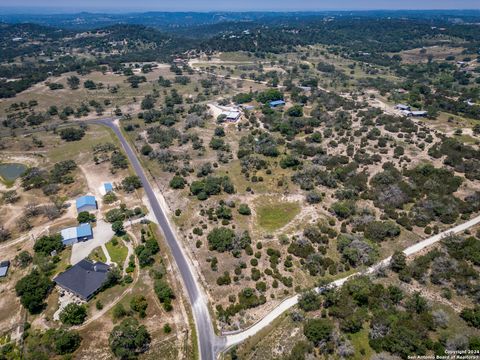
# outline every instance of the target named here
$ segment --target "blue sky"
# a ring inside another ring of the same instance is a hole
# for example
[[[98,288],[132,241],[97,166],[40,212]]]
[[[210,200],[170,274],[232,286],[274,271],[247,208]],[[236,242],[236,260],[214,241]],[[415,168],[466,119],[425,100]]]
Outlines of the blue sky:
[[[480,9],[480,0],[357,0],[242,0],[238,1],[218,0],[99,0],[8,0],[0,0],[0,7],[11,7],[29,9],[46,7],[72,11],[85,10],[108,10],[116,12],[123,11],[143,11],[147,10],[170,11],[209,11],[213,10],[232,11],[245,11],[264,10],[287,11],[302,10],[306,11],[323,10],[357,10],[380,9]]]

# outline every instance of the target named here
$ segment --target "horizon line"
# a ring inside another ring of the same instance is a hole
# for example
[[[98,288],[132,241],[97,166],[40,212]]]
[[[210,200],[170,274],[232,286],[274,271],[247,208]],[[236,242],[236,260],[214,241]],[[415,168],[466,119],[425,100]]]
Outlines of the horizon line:
[[[305,13],[332,12],[359,12],[382,11],[400,12],[403,11],[412,12],[421,11],[425,12],[446,11],[480,11],[480,8],[400,8],[367,8],[363,9],[347,8],[301,9],[287,9],[283,10],[263,9],[227,10],[220,9],[198,10],[148,9],[128,8],[130,7],[117,8],[113,11],[106,8],[98,7],[79,9],[72,7],[38,6],[34,7],[22,6],[0,6],[0,9],[11,10],[11,12],[2,14],[0,16],[11,15],[59,15],[84,13],[97,14],[137,14],[158,12],[163,13],[213,13],[217,12],[228,13]],[[44,11],[49,9],[56,10],[56,13],[37,13],[35,10]],[[30,11],[22,12],[19,10],[30,9]]]

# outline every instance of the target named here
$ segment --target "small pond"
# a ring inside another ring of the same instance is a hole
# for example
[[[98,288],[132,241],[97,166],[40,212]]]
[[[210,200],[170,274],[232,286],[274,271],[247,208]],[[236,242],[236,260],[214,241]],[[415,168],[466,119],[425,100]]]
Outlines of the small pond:
[[[12,182],[14,181],[27,170],[27,166],[23,164],[17,163],[0,163],[0,178],[7,182]]]

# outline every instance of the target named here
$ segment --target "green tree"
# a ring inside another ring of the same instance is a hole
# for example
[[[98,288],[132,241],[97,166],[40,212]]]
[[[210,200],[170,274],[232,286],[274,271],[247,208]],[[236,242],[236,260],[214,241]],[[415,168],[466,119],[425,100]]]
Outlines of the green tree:
[[[215,250],[220,252],[224,252],[232,249],[233,241],[235,237],[235,233],[231,229],[224,227],[219,228],[215,228],[208,234],[207,239],[211,250]]]
[[[302,117],[303,115],[303,107],[300,105],[295,105],[293,106],[287,110],[287,115],[293,117]]]
[[[90,213],[87,211],[83,211],[79,213],[77,217],[77,221],[81,224],[82,223],[91,223],[96,221],[96,219],[95,215]]]
[[[305,311],[314,311],[320,309],[321,305],[321,300],[320,296],[316,291],[312,290],[304,293],[300,295],[298,303],[300,308]]]
[[[405,269],[407,265],[406,262],[406,258],[405,254],[401,251],[395,251],[393,255],[392,256],[391,265],[390,263],[391,268],[393,271],[398,273]]]
[[[159,300],[163,305],[165,310],[168,311],[172,310],[171,300],[176,298],[175,297],[174,293],[171,288],[165,281],[161,279],[156,279],[154,285],[154,290]]]
[[[67,78],[67,83],[70,88],[70,89],[74,90],[78,89],[80,83],[80,79],[76,76],[75,77],[74,75]]]
[[[112,223],[112,229],[114,233],[118,236],[121,236],[125,234],[125,230],[124,228],[123,221],[122,221],[119,220]]]
[[[77,141],[81,140],[84,136],[85,134],[85,130],[78,128],[63,128],[65,129],[61,129],[59,133],[61,138],[66,141],[68,142]]]
[[[44,255],[50,255],[53,250],[60,252],[64,247],[62,240],[62,235],[58,234],[48,236],[46,235],[41,237],[36,240],[33,248],[36,253],[40,253]]]
[[[52,330],[55,331],[53,336],[54,342],[55,352],[61,355],[73,353],[80,346],[82,339],[77,332],[69,331],[62,329],[58,330]]]
[[[474,327],[476,328],[480,328],[480,306],[476,306],[473,308],[467,308],[463,309],[460,315],[469,325]]]
[[[170,187],[174,189],[182,189],[184,188],[186,183],[185,179],[182,176],[176,175],[171,179],[170,183]]]
[[[313,344],[317,346],[324,341],[328,341],[331,337],[333,330],[333,325],[329,320],[325,319],[309,319],[304,326],[304,334]]]
[[[238,210],[239,214],[249,216],[247,215],[251,215],[251,210],[248,204],[240,204],[238,208]]]
[[[114,327],[109,337],[109,342],[110,348],[116,357],[123,360],[135,359],[138,355],[147,351],[151,341],[151,337],[144,325],[139,325],[137,320],[133,318],[128,318],[123,320],[120,324]]]
[[[15,287],[16,293],[20,298],[22,305],[32,314],[36,314],[42,311],[45,305],[44,301],[54,285],[52,281],[46,276],[42,274],[36,269],[34,269],[27,275],[18,281]]]
[[[71,325],[78,325],[82,324],[85,320],[87,316],[87,309],[85,305],[79,305],[74,303],[70,303],[64,308],[60,314],[60,319],[64,324]]]
[[[127,192],[132,192],[136,189],[138,189],[142,187],[142,185],[141,181],[139,177],[135,175],[134,175],[126,177],[122,181],[122,188]]]

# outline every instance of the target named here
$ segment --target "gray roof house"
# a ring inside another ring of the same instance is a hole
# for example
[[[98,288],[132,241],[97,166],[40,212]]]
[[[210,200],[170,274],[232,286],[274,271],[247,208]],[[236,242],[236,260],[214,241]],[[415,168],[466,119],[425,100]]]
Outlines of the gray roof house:
[[[83,259],[78,263],[56,277],[54,280],[56,284],[65,290],[74,294],[83,300],[86,301],[90,300],[100,289],[105,282],[107,278],[110,266],[101,262],[93,262],[87,259]]]

